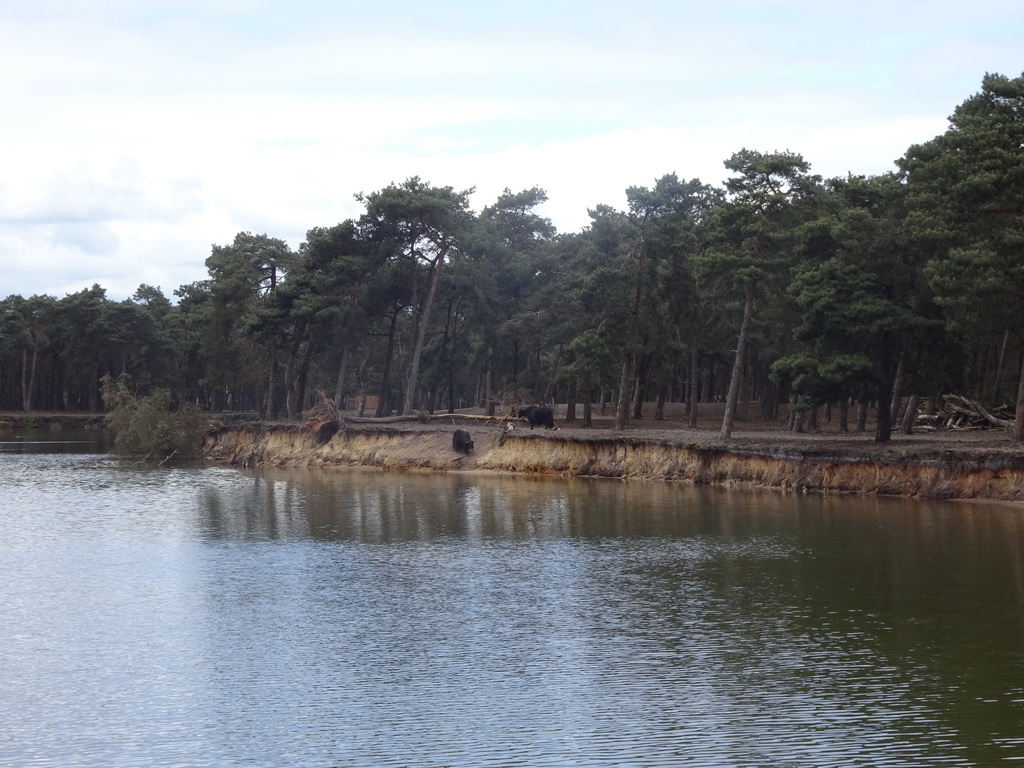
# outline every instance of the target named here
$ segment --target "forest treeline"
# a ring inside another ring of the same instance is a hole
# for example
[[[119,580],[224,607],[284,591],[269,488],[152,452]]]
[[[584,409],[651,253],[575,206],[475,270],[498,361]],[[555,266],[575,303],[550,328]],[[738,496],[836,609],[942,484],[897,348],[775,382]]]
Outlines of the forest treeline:
[[[788,402],[799,423],[823,404],[835,404],[845,429],[851,404],[871,403],[877,415],[876,440],[888,440],[905,405],[957,392],[990,406],[1016,407],[1015,440],[1024,436],[1024,79],[986,74],[980,91],[957,107],[944,134],[909,148],[890,174],[821,179],[798,153],[741,150],[724,162],[731,175],[722,188],[670,174],[626,193],[626,209],[597,205],[582,232],[561,234],[537,211],[547,198],[540,188],[506,192],[479,212],[470,209],[471,190],[437,187],[415,177],[357,198],[365,210],[359,218],[311,230],[296,251],[278,238],[245,232],[211,250],[207,278],[178,288],[173,302],[157,287],[142,285],[128,301],[112,301],[100,285],[63,297],[10,295],[0,303],[0,410],[102,410],[101,382],[106,375],[128,383],[139,394],[166,388],[175,402],[215,411],[257,411],[264,416],[297,418],[322,393],[381,415],[480,406],[491,412],[510,402],[568,403],[567,417],[589,420],[594,404],[607,403],[620,427],[640,416],[644,404],[686,401],[693,421],[698,401],[726,400],[722,437],[729,438],[737,402],[757,401],[769,417]]]

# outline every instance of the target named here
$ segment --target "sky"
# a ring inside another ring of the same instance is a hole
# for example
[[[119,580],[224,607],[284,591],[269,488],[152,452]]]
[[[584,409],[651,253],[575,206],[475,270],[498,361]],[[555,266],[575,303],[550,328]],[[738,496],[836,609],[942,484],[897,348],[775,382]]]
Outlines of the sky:
[[[541,210],[562,233],[587,227],[589,210],[600,204],[623,209],[628,186],[648,186],[667,173],[720,186],[729,175],[723,161],[741,149],[797,152],[823,177],[889,172],[908,147],[943,133],[954,107],[979,90],[986,71],[1016,77],[1024,71],[1024,5],[1017,0],[861,0],[854,2],[727,0],[711,3],[685,0],[472,2],[459,0],[1,0],[0,5],[0,296],[66,295],[99,283],[113,300],[129,298],[142,283],[158,287],[171,299],[177,287],[207,278],[205,261],[214,245],[227,245],[242,231],[282,238],[297,250],[308,230],[358,217],[363,210],[355,197],[416,176],[434,185],[476,190],[471,198],[478,211],[503,193],[540,186],[550,198]]]

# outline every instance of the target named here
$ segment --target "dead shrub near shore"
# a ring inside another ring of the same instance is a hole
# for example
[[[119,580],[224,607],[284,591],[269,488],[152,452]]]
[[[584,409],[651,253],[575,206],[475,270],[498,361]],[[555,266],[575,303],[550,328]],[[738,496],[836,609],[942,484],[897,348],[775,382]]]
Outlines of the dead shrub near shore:
[[[197,407],[186,405],[172,411],[171,393],[165,389],[159,389],[142,397],[132,390],[126,377],[114,379],[106,375],[102,380],[102,398],[108,410],[108,422],[115,435],[114,451],[123,455],[141,457],[143,461],[158,460],[162,463],[172,458],[192,459],[201,455],[204,434],[207,429]]]
[[[302,414],[307,428],[315,434],[320,443],[327,443],[343,426],[344,421],[335,401],[323,393],[320,393],[320,400],[311,408]]]

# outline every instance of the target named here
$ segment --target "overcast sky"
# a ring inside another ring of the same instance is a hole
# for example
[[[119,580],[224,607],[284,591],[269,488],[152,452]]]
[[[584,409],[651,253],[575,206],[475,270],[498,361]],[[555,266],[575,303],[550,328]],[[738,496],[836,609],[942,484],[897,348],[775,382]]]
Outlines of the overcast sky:
[[[228,244],[240,230],[282,238],[296,249],[308,230],[359,216],[355,196],[416,175],[438,186],[474,187],[477,211],[503,191],[541,186],[551,199],[542,211],[565,233],[588,224],[587,210],[601,203],[623,208],[628,185],[649,185],[668,172],[720,186],[727,174],[722,162],[739,149],[798,151],[823,176],[885,173],[905,150],[944,131],[953,108],[979,89],[985,71],[1016,77],[1024,70],[1024,5],[1018,0],[793,2],[652,0],[621,2],[389,0],[4,0],[0,9],[0,295],[62,295],[99,283],[118,301],[144,283],[160,286],[171,299],[174,288],[207,277],[204,263],[213,244]]]

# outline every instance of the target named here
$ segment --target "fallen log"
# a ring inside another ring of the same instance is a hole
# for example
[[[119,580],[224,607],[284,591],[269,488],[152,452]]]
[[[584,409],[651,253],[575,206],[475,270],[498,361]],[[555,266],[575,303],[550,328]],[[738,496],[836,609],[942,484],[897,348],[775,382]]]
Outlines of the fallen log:
[[[362,417],[342,414],[338,417],[345,422],[361,424],[382,424],[415,422],[426,423],[433,421],[448,422],[454,424],[469,421],[474,421],[486,423],[502,423],[508,418],[475,414],[452,414],[448,413],[434,414],[419,411],[414,414],[382,417]]]
[[[381,417],[362,417],[358,416],[342,415],[341,420],[345,422],[364,424],[382,424],[424,421],[419,415],[405,415]],[[431,419],[429,414],[425,414],[427,422]]]
[[[949,411],[967,416],[979,421],[983,421],[993,426],[1003,429],[1012,429],[1014,421],[1000,418],[994,415],[977,401],[958,395],[946,395],[945,400],[945,408]]]

